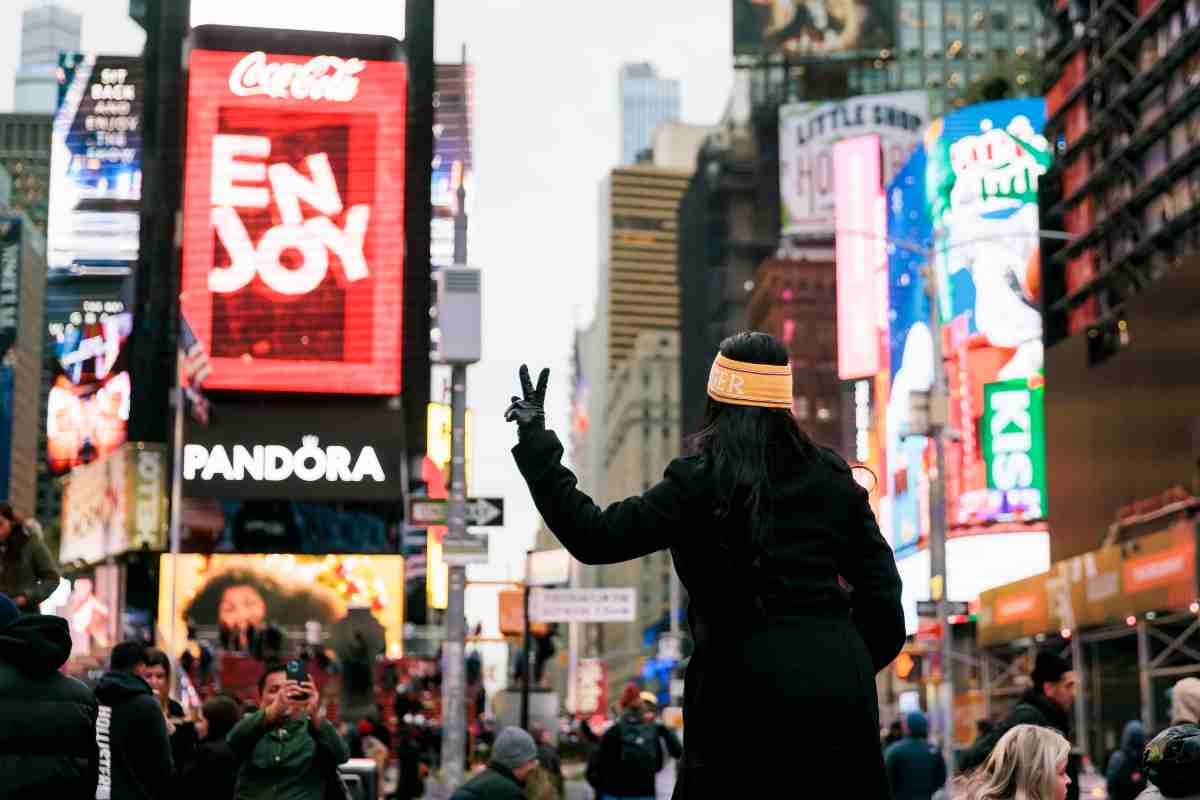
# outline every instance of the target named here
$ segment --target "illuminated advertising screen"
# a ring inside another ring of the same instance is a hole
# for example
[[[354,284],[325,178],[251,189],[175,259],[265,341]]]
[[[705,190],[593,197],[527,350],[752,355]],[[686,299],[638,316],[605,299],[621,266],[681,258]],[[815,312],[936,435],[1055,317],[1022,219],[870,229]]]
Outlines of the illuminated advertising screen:
[[[60,102],[53,121],[47,228],[47,265],[51,271],[67,270],[78,274],[127,269],[137,262],[139,247],[139,210],[142,178],[141,123],[144,74],[140,56],[108,56],[60,54]]]
[[[437,99],[434,110],[434,151],[431,174],[431,263],[436,267],[453,266],[456,229],[456,218],[469,213],[469,208],[460,208],[459,189],[464,187],[467,206],[472,200],[472,152],[471,148],[474,76],[473,67],[465,64],[438,64],[436,68]]]
[[[204,381],[205,388],[253,391],[392,395],[400,392],[402,282],[404,257],[404,151],[406,68],[401,62],[196,49],[190,55],[188,130],[185,174],[182,309],[189,325],[210,356],[211,373]]]
[[[881,369],[881,332],[879,326],[877,301],[882,288],[879,283],[881,266],[884,262],[886,230],[882,215],[880,137],[871,135],[841,141],[833,145],[837,234],[835,252],[836,261],[838,374],[840,379],[849,380],[873,376]]]
[[[872,51],[877,58],[880,49],[895,49],[896,9],[892,0],[811,0],[801,3],[788,0],[733,0],[733,44],[735,56],[756,57],[778,54],[799,58],[819,58],[833,55]]]
[[[165,548],[167,536],[167,459],[164,445],[156,443],[128,442],[106,458],[74,469],[64,481],[59,559],[63,563],[80,562],[93,564],[115,555],[138,549],[161,550]]]
[[[55,475],[114,453],[126,440],[132,387],[127,343],[132,329],[132,315],[126,310],[132,302],[132,281],[129,277],[81,276],[61,273],[50,275],[47,282],[46,320],[50,343],[48,362],[51,383],[47,401],[47,468]]]
[[[308,500],[399,500],[403,497],[402,468],[404,438],[400,413],[372,400],[352,406],[340,405],[335,414],[316,402],[289,402],[282,398],[273,398],[254,403],[223,401],[212,408],[208,424],[199,424],[190,419],[186,427],[182,469],[185,495],[194,498],[265,500],[300,498]]]
[[[238,649],[270,622],[282,628],[291,641],[305,641],[307,631],[316,622],[332,647],[342,653],[357,634],[385,645],[388,657],[401,657],[404,616],[404,562],[402,556],[256,555],[164,555],[160,559],[158,642],[187,642],[187,625],[190,620],[201,639],[220,643],[227,649]],[[176,617],[171,618],[173,586]]]
[[[834,144],[842,140],[876,134],[880,141],[883,181],[889,182],[920,144],[922,134],[929,120],[928,93],[921,91],[909,91],[856,97],[833,101],[795,103],[782,106],[779,113],[780,149],[780,185],[784,235],[830,238],[834,235],[835,209],[834,178]]]
[[[239,500],[184,497],[183,506],[181,552],[192,553],[395,554],[397,550],[399,519],[390,519],[369,503],[359,504],[308,502],[284,500]]]
[[[888,185],[888,236],[932,249],[933,265],[925,255],[892,245],[889,256],[889,285],[892,391],[888,408],[889,460],[888,480],[892,496],[893,542],[899,552],[915,547],[928,525],[928,473],[932,463],[932,445],[922,437],[899,437],[908,422],[910,392],[929,390],[937,368],[945,370],[949,395],[949,426],[962,435],[946,447],[947,513],[951,530],[1001,523],[1019,526],[1044,521],[1044,437],[1040,411],[1043,377],[1042,321],[1040,311],[1038,181],[1050,164],[1050,145],[1041,133],[1045,120],[1044,100],[1028,99],[979,104],[952,113],[930,125],[924,146]],[[931,330],[931,310],[923,268],[936,270],[940,331]],[[934,364],[933,335],[941,337],[943,363]]]

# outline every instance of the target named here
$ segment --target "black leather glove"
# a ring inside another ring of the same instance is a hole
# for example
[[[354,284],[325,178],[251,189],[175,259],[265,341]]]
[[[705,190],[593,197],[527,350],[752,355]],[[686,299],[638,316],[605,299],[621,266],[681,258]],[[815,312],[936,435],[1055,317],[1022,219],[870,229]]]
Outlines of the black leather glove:
[[[535,390],[531,380],[527,365],[521,365],[519,373],[524,398],[513,396],[511,404],[505,412],[505,421],[516,422],[518,429],[518,435],[522,437],[532,431],[541,431],[545,429],[544,401],[549,374],[548,368],[542,370]]]

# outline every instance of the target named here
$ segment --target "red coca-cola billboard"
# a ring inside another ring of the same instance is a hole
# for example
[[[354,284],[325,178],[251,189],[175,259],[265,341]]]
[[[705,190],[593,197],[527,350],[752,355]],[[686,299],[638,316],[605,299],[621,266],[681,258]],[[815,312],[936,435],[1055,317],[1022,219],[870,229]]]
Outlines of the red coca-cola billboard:
[[[334,56],[291,55],[195,49],[190,57],[181,308],[187,321],[208,354],[211,370],[204,388],[225,390],[389,395],[401,392],[401,319],[404,254],[404,129],[407,76],[405,63]]]

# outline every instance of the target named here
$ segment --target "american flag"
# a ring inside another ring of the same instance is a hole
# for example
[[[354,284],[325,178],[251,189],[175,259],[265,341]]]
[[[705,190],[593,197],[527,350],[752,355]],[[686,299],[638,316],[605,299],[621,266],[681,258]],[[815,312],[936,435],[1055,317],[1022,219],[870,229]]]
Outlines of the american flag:
[[[185,319],[181,318],[181,327],[179,341],[179,353],[181,369],[179,378],[190,414],[196,422],[207,425],[209,421],[210,405],[201,388],[202,383],[211,373],[211,366],[206,348],[196,336]]]

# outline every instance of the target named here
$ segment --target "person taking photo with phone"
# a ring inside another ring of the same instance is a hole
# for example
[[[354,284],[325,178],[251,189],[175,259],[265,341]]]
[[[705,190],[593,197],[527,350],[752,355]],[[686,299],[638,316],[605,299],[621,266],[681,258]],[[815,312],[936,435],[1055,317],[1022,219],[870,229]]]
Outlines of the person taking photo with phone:
[[[319,692],[300,662],[290,662],[286,665],[270,664],[259,681],[258,711],[243,718],[230,732],[227,739],[230,748],[241,763],[238,775],[236,800],[261,800],[267,798],[287,800],[317,800],[336,795],[326,793],[338,780],[336,767],[349,759],[348,748],[331,723],[325,720]]]

